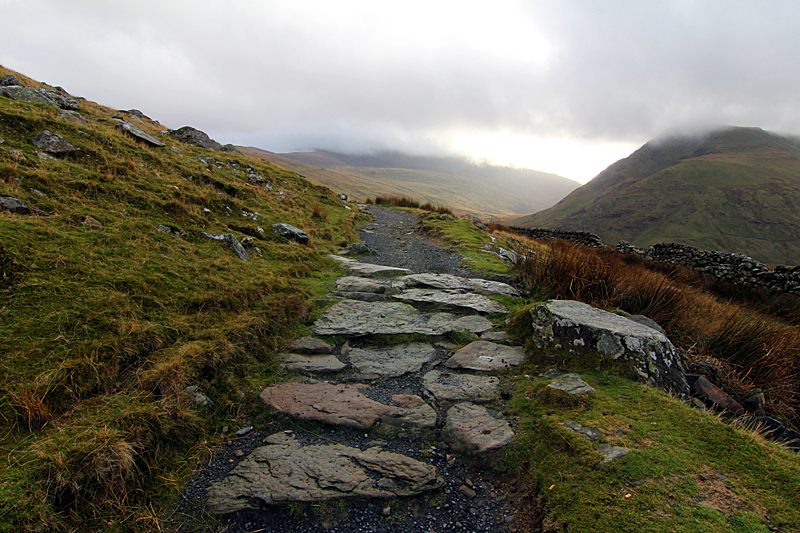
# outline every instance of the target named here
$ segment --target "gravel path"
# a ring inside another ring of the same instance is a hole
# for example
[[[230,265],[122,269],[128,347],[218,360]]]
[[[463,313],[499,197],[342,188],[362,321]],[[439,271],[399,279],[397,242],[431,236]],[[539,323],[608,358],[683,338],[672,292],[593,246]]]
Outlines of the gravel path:
[[[362,242],[377,252],[377,256],[362,258],[362,262],[410,269],[415,273],[431,272],[436,273],[445,273],[467,277],[470,273],[459,265],[461,257],[447,250],[437,246],[415,233],[417,217],[409,213],[372,206],[367,206],[367,210],[373,215],[373,221],[363,225],[359,233]]]
[[[238,428],[231,428],[231,437],[200,470],[185,491],[169,520],[169,530],[183,533],[228,532],[301,533],[321,532],[340,533],[382,532],[424,533],[441,532],[512,532],[516,530],[516,516],[510,500],[518,489],[513,480],[500,480],[452,454],[447,445],[433,433],[422,439],[409,434],[391,435],[356,429],[298,422],[282,416],[265,428],[257,428],[242,436],[232,435]],[[350,499],[321,503],[307,503],[273,506],[257,511],[246,511],[216,517],[203,512],[210,484],[221,480],[254,449],[263,445],[266,437],[279,431],[292,432],[304,445],[337,443],[364,449],[379,443],[385,450],[400,453],[435,466],[445,481],[445,487],[412,498],[378,499]],[[469,273],[459,266],[460,257],[414,233],[417,217],[408,213],[369,206],[373,221],[363,226],[360,235],[363,242],[375,250],[378,255],[361,259],[365,262],[412,269],[415,273],[432,272],[465,276]],[[376,382],[373,394],[421,393],[418,377],[406,377]],[[425,367],[438,366],[449,354],[443,351],[435,362]]]

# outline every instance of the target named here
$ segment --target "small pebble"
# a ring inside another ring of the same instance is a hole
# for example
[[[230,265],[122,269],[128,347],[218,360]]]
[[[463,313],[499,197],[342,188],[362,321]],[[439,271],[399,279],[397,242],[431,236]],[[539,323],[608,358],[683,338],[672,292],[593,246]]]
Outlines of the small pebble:
[[[238,449],[234,451],[234,455],[238,457],[240,457],[244,456],[244,452],[242,450]]]
[[[244,436],[251,432],[253,430],[253,426],[248,426],[241,429],[236,432],[236,436]]]
[[[390,516],[391,512],[391,508],[390,506],[386,506],[382,511],[382,516],[384,517],[386,517]]]
[[[465,485],[461,485],[458,490],[463,494],[469,498],[475,498],[477,494],[476,493],[473,489]]]

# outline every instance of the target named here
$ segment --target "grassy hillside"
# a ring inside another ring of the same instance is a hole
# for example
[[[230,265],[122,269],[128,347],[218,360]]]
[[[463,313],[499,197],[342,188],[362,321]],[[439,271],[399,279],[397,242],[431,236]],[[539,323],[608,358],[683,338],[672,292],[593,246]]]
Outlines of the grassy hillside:
[[[515,225],[586,230],[596,233],[612,244],[622,239],[644,246],[660,242],[678,242],[704,249],[745,253],[765,262],[775,264],[800,264],[800,144],[797,140],[776,135],[757,128],[730,128],[714,132],[703,138],[678,138],[650,142],[629,157],[616,163],[552,208],[513,221]]]
[[[552,205],[578,186],[575,182],[558,176],[533,170],[474,164],[464,159],[439,157],[418,157],[392,152],[363,156],[358,156],[321,151],[304,153],[274,154],[251,148],[239,148],[252,157],[260,157],[284,168],[289,168],[325,185],[360,200],[381,195],[407,196],[425,202],[447,206],[457,211],[485,217],[499,217],[530,212],[531,207],[543,209]]]
[[[324,292],[335,263],[323,256],[356,238],[354,216],[331,191],[267,163],[236,154],[209,151],[180,143],[163,133],[163,126],[83,100],[79,113],[88,121],[82,126],[59,118],[59,108],[0,99],[0,196],[13,196],[48,213],[47,217],[0,212],[0,300],[0,453],[4,467],[0,487],[0,531],[74,530],[155,530],[159,508],[174,498],[176,490],[220,434],[221,426],[239,427],[262,384],[274,379],[272,354],[316,312],[312,301]],[[72,156],[43,160],[29,140],[43,129],[60,134],[79,150]],[[202,237],[200,231],[253,239],[260,252],[250,251],[250,262],[239,259],[225,244]],[[168,147],[154,148],[140,144],[117,129],[116,114],[156,135]],[[308,232],[312,242],[304,247],[274,235],[270,224],[284,221]],[[186,388],[193,385],[213,403],[206,408],[194,402]],[[248,183],[247,173],[258,173],[275,187],[273,191]],[[156,224],[186,232],[181,238],[157,229]],[[40,85],[18,74],[27,85]]]

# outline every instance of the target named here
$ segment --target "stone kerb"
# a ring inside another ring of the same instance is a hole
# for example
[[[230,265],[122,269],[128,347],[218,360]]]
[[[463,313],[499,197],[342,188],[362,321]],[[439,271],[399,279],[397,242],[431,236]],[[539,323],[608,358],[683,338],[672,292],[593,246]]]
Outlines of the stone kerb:
[[[555,348],[566,350],[573,353],[598,353],[604,358],[622,362],[628,369],[633,378],[682,397],[688,397],[689,389],[680,358],[670,341],[658,331],[615,314],[598,309],[577,301],[553,300],[532,309],[531,314],[534,332],[533,340],[540,349]]]

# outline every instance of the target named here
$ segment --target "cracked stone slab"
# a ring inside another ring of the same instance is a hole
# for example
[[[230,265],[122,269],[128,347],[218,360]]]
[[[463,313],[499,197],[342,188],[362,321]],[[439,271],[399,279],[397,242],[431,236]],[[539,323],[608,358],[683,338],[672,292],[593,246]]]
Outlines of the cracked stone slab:
[[[658,331],[629,319],[576,301],[562,300],[553,300],[531,309],[532,324],[534,332],[532,338],[539,348],[558,348],[575,353],[599,354],[605,358],[615,360],[624,364],[633,378],[661,389],[672,392],[682,397],[688,397],[689,389],[680,357],[667,337]]]
[[[287,370],[294,371],[300,371],[316,373],[324,373],[337,372],[342,370],[348,366],[331,354],[316,355],[304,354],[286,353],[277,355],[278,360],[281,362],[281,366]]]
[[[484,314],[507,313],[508,309],[500,303],[480,294],[466,293],[455,291],[431,289],[409,289],[392,296],[394,299],[410,303],[427,304],[443,309],[468,310]]]
[[[362,263],[345,257],[329,254],[326,256],[338,261],[352,272],[362,276],[371,277],[390,277],[401,276],[411,272],[409,269],[385,266],[368,263]]]
[[[370,386],[362,384],[346,385],[337,385],[326,383],[305,384],[301,383],[288,383],[264,389],[259,397],[267,406],[276,411],[299,419],[312,420],[362,429],[368,429],[378,424],[385,427],[418,428],[435,428],[437,417],[435,410],[417,395],[392,395],[392,401],[399,405],[387,405],[368,398],[362,391]]]
[[[520,347],[514,347],[502,345],[487,341],[480,340],[471,343],[458,351],[444,364],[449,368],[460,368],[481,371],[494,371],[521,364],[525,358],[524,348]]]
[[[431,370],[423,376],[423,385],[426,391],[438,401],[444,401],[461,402],[466,401],[478,403],[491,401],[499,398],[499,379],[495,377],[473,375]]]
[[[212,484],[207,503],[209,511],[214,514],[224,514],[247,509],[259,509],[263,506],[291,502],[311,502],[346,497],[388,498],[414,496],[443,486],[444,482],[434,467],[400,454],[383,451],[379,446],[363,450],[339,444],[301,446],[297,443],[284,440],[285,444],[268,445],[256,449],[240,463],[221,481]]]
[[[547,385],[547,387],[565,392],[574,396],[589,393],[596,393],[596,390],[585,382],[578,374],[565,374],[555,381]]]
[[[476,333],[481,333],[492,328],[492,324],[488,319],[478,316],[467,316],[461,317],[447,313],[428,314],[417,310],[412,306],[401,302],[366,302],[355,300],[343,300],[330,307],[314,324],[313,330],[316,335],[348,335],[355,336],[377,334],[404,334],[415,333],[427,335],[441,335],[455,331],[470,331]]]
[[[359,371],[363,373],[373,373],[381,376],[398,377],[410,372],[418,372],[427,363],[435,359],[437,354],[435,348],[429,344],[416,343],[387,346],[356,348],[351,348],[347,354],[350,363]]]
[[[506,420],[493,417],[486,408],[470,403],[461,403],[455,405],[448,410],[445,424],[441,434],[443,440],[458,453],[465,455],[475,455],[497,449],[510,443],[514,434]]]
[[[337,279],[334,283],[336,291],[341,292],[355,292],[381,294],[385,294],[395,288],[399,284],[393,279],[378,279],[353,276],[345,276]]]
[[[487,295],[498,294],[503,294],[518,298],[520,295],[519,291],[510,285],[500,282],[486,280],[478,278],[463,278],[449,274],[425,273],[421,273],[401,277],[398,281],[404,283],[407,288],[421,287],[444,290],[459,290],[479,293]]]

